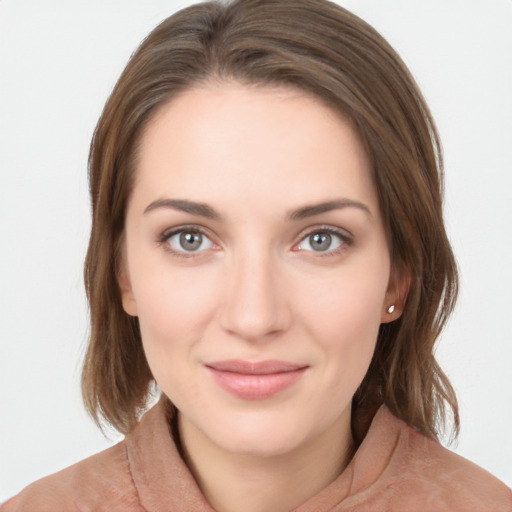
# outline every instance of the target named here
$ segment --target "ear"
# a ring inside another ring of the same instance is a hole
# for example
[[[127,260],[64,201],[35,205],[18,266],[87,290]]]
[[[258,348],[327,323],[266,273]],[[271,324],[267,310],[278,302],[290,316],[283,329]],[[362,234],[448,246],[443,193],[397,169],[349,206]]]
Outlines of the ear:
[[[388,286],[383,304],[381,318],[381,323],[388,323],[397,319],[402,315],[411,283],[411,274],[409,268],[393,266],[391,270]]]
[[[136,303],[131,284],[124,256],[123,255],[119,268],[117,278],[121,294],[123,308],[126,313],[131,316],[138,316]]]

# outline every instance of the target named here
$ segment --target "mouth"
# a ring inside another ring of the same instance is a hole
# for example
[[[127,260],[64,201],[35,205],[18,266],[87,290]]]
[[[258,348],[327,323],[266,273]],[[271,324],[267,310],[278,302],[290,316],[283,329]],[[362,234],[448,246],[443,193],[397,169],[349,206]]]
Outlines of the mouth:
[[[272,360],[257,362],[251,362],[240,360],[228,360],[204,364],[214,380],[222,389],[239,398],[247,400],[261,400],[272,397],[290,387],[301,379],[308,367],[307,365],[301,365],[284,361]]]

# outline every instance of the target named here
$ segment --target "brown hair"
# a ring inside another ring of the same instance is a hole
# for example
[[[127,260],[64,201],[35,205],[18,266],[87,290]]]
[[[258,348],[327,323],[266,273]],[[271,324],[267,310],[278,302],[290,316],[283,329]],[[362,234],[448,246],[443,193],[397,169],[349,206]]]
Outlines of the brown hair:
[[[353,399],[353,408],[371,413],[382,403],[411,426],[435,439],[443,429],[448,405],[456,434],[459,422],[455,392],[434,358],[434,343],[453,308],[457,292],[457,270],[442,220],[442,156],[436,128],[420,91],[399,56],[375,30],[350,12],[326,0],[239,0],[226,4],[209,2],[188,7],[171,16],[151,32],[131,58],[104,108],[91,144],[89,172],[93,216],[91,236],[85,266],[85,281],[91,316],[91,332],[82,374],[82,388],[85,405],[98,423],[102,417],[119,430],[127,433],[145,408],[152,377],[142,347],[138,321],[123,311],[117,277],[127,204],[132,186],[138,142],[142,131],[157,109],[183,90],[212,79],[237,81],[243,84],[292,86],[309,92],[351,120],[364,143],[369,156],[395,268],[407,269],[412,280],[402,317],[381,327],[371,367]]]

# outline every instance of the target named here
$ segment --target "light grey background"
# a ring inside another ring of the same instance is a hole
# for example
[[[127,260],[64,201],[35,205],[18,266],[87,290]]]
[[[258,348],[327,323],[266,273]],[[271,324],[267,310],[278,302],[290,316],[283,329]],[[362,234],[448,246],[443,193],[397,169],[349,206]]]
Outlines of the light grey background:
[[[90,222],[86,176],[86,161],[90,137],[107,95],[136,45],[159,21],[190,2],[165,0],[0,0],[0,490],[0,502],[33,480],[56,471],[110,445],[84,413],[79,396],[79,363],[87,335],[87,311],[81,275]],[[462,291],[458,308],[442,339],[438,355],[460,396],[462,430],[457,451],[512,485],[512,272],[512,0],[340,0],[344,5],[374,25],[400,53],[419,82],[437,121],[445,147],[447,223],[462,274]]]

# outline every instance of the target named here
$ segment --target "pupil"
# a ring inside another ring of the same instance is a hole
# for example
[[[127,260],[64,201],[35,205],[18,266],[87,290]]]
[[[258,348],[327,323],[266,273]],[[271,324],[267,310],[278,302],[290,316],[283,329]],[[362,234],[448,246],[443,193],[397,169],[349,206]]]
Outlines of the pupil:
[[[318,251],[327,250],[331,243],[331,236],[326,233],[317,233],[311,236],[311,245],[314,250]]]
[[[199,233],[193,233],[189,232],[187,233],[182,233],[180,236],[180,243],[183,248],[187,250],[193,250],[197,249],[201,246],[202,240],[202,235]]]

